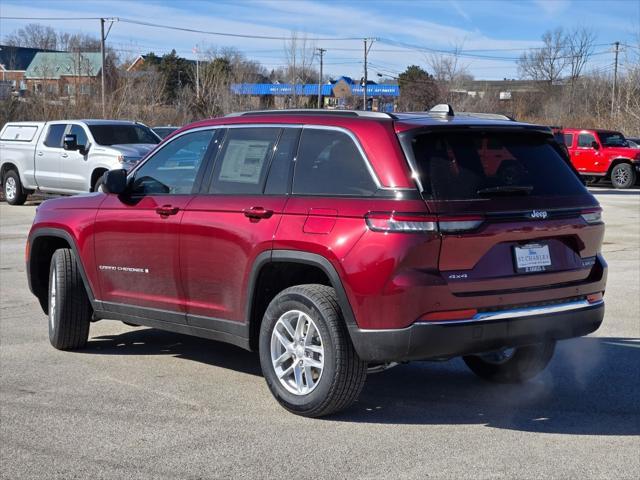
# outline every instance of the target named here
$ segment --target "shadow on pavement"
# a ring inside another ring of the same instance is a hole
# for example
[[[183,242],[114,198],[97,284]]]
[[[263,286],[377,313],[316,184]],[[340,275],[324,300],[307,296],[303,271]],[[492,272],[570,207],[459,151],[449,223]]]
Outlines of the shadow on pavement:
[[[364,423],[434,425],[483,424],[490,427],[532,432],[584,435],[640,435],[640,339],[583,337],[558,343],[555,355],[546,371],[527,383],[516,385],[489,384],[471,373],[460,359],[444,362],[414,362],[369,376],[358,401],[349,410],[327,418],[331,421]],[[137,329],[121,334],[92,338],[83,353],[110,355],[167,355],[261,376],[258,355],[233,346],[209,340],[152,329]]]
[[[171,355],[176,357],[229,369],[253,375],[262,375],[258,356],[241,348],[228,344],[206,339],[148,328],[141,328],[120,334],[91,337],[86,349],[79,351],[82,353],[108,355]]]

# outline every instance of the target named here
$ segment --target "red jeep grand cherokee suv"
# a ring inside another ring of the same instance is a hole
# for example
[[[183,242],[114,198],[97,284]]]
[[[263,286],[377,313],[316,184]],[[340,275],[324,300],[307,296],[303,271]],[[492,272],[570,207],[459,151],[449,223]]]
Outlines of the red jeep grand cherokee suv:
[[[606,264],[600,253],[604,229],[597,200],[585,189],[547,127],[455,114],[448,107],[442,112],[397,115],[367,112],[287,111],[250,112],[195,123],[173,134],[129,174],[119,169],[106,173],[103,192],[47,201],[39,207],[27,244],[27,269],[30,286],[48,316],[50,342],[58,349],[84,348],[87,343],[90,321],[111,319],[224,341],[259,352],[263,373],[274,396],[288,411],[307,416],[322,416],[348,407],[361,392],[368,370],[380,370],[397,362],[462,356],[473,372],[490,381],[522,382],[543,370],[552,356],[556,340],[584,335],[597,330],[603,319]]]

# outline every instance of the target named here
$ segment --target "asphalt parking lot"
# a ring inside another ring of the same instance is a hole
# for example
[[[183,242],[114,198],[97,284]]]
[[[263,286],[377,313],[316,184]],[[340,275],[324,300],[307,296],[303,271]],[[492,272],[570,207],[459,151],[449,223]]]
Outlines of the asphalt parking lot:
[[[28,478],[331,478],[636,478],[640,469],[640,189],[621,191],[605,188],[592,188],[603,207],[607,229],[603,251],[610,266],[605,324],[594,335],[561,343],[549,368],[539,378],[520,386],[489,385],[473,376],[459,359],[446,363],[416,362],[370,376],[358,402],[344,414],[316,421],[293,416],[277,405],[261,376],[257,355],[225,344],[143,328],[134,328],[112,320],[92,324],[89,346],[80,352],[59,352],[49,346],[46,318],[25,284],[24,244],[35,210],[34,204],[20,207],[0,203],[0,477],[9,479]]]

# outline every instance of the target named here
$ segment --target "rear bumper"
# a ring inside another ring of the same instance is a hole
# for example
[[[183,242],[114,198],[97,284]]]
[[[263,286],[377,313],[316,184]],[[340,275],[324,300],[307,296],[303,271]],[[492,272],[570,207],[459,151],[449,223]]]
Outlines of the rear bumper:
[[[472,319],[447,322],[418,322],[406,328],[389,330],[366,330],[355,328],[350,328],[351,339],[361,359],[371,362],[380,362],[403,361],[449,357],[535,343],[545,340],[559,340],[586,335],[598,329],[604,317],[604,301],[590,304],[585,301],[578,301],[563,304],[480,314]]]

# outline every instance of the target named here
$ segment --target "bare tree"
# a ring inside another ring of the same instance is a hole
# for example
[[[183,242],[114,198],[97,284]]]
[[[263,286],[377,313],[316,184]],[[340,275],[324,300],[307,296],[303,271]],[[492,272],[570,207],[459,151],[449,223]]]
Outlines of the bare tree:
[[[463,83],[474,78],[470,73],[467,65],[462,63],[461,56],[463,48],[463,43],[454,45],[451,53],[432,53],[426,56],[426,62],[431,68],[434,78],[439,85],[440,97],[448,102],[451,101],[451,92],[461,87]]]
[[[287,66],[286,71],[286,75],[293,89],[292,96],[292,107],[297,108],[301,103],[298,97],[297,90],[297,85],[309,82],[313,83],[317,82],[317,74],[312,67],[315,57],[316,52],[315,45],[307,40],[306,35],[301,36],[296,32],[292,32],[289,39],[285,41],[284,50]]]
[[[521,78],[545,81],[552,85],[560,79],[567,66],[569,57],[566,45],[566,39],[561,27],[546,32],[542,35],[543,47],[532,49],[528,52],[523,53],[517,62]]]
[[[4,40],[7,45],[13,46],[54,50],[57,49],[58,37],[55,31],[52,27],[34,23],[26,25],[24,28],[21,28],[6,36]]]

